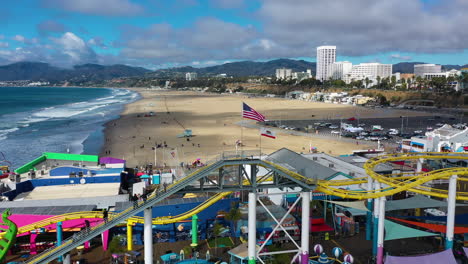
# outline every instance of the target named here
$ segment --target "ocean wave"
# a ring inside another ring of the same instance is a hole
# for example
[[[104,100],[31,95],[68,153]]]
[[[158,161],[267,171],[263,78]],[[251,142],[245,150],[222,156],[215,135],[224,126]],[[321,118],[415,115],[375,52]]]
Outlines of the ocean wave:
[[[15,144],[11,142],[18,140],[24,143],[27,135],[27,141],[38,136],[41,144],[31,148],[35,149],[43,148],[44,144],[51,148],[70,145],[74,153],[82,153],[84,148],[83,144],[89,135],[96,129],[96,125],[102,124],[106,122],[111,118],[116,116],[123,105],[134,101],[139,98],[139,94],[133,91],[121,89],[112,89],[101,98],[94,98],[88,101],[83,101],[46,107],[26,112],[18,112],[6,115],[0,116],[0,131],[0,141],[10,144],[13,150]],[[58,121],[54,125],[61,129],[62,135],[54,134],[54,140],[49,142],[49,124],[43,123],[47,121]],[[7,135],[19,130],[25,132],[11,138]],[[75,134],[78,127],[86,129],[79,129],[81,134]],[[64,150],[56,149],[53,151],[66,151]],[[72,118],[75,123],[71,126]]]
[[[4,140],[8,138],[7,136],[8,134],[19,130],[19,128],[17,127],[12,127],[14,128],[0,129],[0,140]]]

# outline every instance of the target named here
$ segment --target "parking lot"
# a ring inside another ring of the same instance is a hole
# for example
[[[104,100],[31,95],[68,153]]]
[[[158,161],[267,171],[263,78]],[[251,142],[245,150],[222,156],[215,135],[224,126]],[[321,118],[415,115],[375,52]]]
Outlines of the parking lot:
[[[393,118],[371,118],[350,120],[346,119],[328,119],[294,120],[271,120],[265,123],[268,125],[286,130],[292,130],[323,135],[326,134],[333,136],[340,136],[366,141],[387,141],[390,143],[398,143],[403,138],[411,138],[412,136],[423,135],[428,131],[438,128],[444,124],[456,125],[464,123],[468,121],[459,117],[434,115],[430,116],[407,117],[405,116]],[[348,124],[354,127],[361,127],[363,131],[354,133],[345,131],[344,129],[340,131],[340,122]],[[380,126],[382,130],[375,130],[376,126]],[[460,126],[461,130],[464,127]]]

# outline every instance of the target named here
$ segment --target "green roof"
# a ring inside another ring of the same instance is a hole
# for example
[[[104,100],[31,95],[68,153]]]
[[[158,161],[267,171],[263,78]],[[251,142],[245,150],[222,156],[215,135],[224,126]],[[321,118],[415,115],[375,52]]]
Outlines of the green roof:
[[[76,154],[58,153],[54,153],[46,152],[42,154],[45,155],[47,159],[64,160],[78,161],[95,162],[97,163],[98,161],[98,156],[96,155],[84,155]]]
[[[14,173],[21,174],[27,172],[32,169],[34,169],[34,166],[46,160],[46,156],[45,155],[41,155],[41,156],[27,163],[13,171],[16,172]]]
[[[25,173],[32,169],[36,170],[35,166],[40,163],[48,159],[51,160],[64,160],[75,161],[90,162],[94,162],[98,163],[99,156],[95,155],[85,155],[75,154],[59,153],[55,153],[45,152],[44,154],[39,157],[33,160],[14,170],[15,173],[20,174]]]

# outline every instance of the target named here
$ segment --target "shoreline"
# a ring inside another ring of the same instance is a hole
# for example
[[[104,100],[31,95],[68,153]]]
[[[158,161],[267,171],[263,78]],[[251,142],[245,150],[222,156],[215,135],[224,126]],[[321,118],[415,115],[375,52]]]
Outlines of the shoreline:
[[[108,156],[105,152],[108,147],[106,143],[108,139],[107,134],[108,136],[109,131],[113,125],[117,120],[121,119],[123,113],[128,110],[129,105],[133,103],[135,103],[143,99],[143,97],[141,93],[137,90],[133,89],[129,87],[124,88],[122,87],[117,87],[113,88],[107,88],[110,89],[120,89],[129,90],[137,93],[139,98],[133,102],[129,102],[123,105],[122,109],[118,114],[117,112],[117,117],[110,120],[101,125],[103,127],[101,131],[103,139],[104,140],[100,143],[102,144],[97,155],[102,156]],[[96,87],[91,87],[94,88],[98,88]]]
[[[281,148],[286,147],[299,153],[309,151],[309,146],[316,147],[319,151],[335,155],[349,154],[357,147],[353,143],[316,137],[307,137],[287,134],[279,131],[276,139],[260,138],[259,129],[243,128],[236,123],[240,121],[251,122],[250,120],[241,118],[241,103],[245,102],[270,120],[315,119],[339,116],[346,118],[352,117],[357,112],[362,118],[383,117],[395,117],[403,114],[413,116],[429,115],[428,113],[403,110],[373,109],[344,105],[308,102],[278,98],[251,97],[244,95],[227,95],[213,94],[189,91],[155,90],[144,88],[124,88],[138,93],[141,97],[136,101],[126,104],[119,117],[106,123],[104,127],[104,143],[100,152],[100,156],[110,156],[127,160],[128,167],[139,166],[150,163],[155,163],[159,166],[179,166],[182,161],[186,164],[200,158],[204,163],[224,152],[236,152],[236,140],[243,139],[244,150],[251,150],[259,152],[260,145],[263,154],[269,154]],[[183,133],[184,129],[192,129],[194,137],[189,138],[176,137]],[[360,144],[358,148],[375,148],[374,143]],[[151,111],[155,115],[148,115]],[[162,147],[166,144],[167,148]]]

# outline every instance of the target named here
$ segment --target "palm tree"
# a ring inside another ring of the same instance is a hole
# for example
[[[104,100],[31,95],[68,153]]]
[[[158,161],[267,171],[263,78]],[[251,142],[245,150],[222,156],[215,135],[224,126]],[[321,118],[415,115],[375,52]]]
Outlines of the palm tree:
[[[367,76],[365,79],[366,88],[367,90],[368,86],[370,83],[371,82]]]
[[[380,88],[380,85],[381,77],[379,76],[376,77],[378,88]]]
[[[237,227],[237,221],[239,221],[240,220],[242,215],[238,205],[238,203],[234,202],[231,203],[231,208],[228,214],[225,215],[225,218],[233,223],[234,233],[236,233]]]

